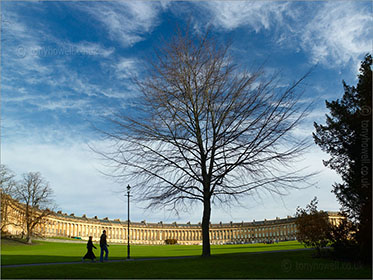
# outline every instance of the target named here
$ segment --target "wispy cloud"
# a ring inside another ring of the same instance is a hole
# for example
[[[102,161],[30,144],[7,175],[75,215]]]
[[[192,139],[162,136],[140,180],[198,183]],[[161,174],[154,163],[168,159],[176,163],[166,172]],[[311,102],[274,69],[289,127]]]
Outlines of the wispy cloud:
[[[122,58],[112,67],[114,67],[116,75],[118,79],[125,79],[129,78],[137,73],[139,64],[138,60],[133,58]]]
[[[212,24],[227,30],[231,30],[240,27],[248,27],[258,32],[262,29],[268,29],[277,23],[282,21],[285,15],[287,15],[288,8],[290,4],[286,2],[251,1],[208,1],[200,3],[203,7],[210,11]]]
[[[306,24],[304,29],[299,33],[302,41],[302,45],[305,50],[310,52],[313,62],[318,62],[332,66],[339,66],[352,60],[356,62],[362,54],[372,51],[372,41],[373,25],[371,13],[367,10],[367,6],[357,2],[345,2],[347,1],[338,2],[330,1],[332,2],[320,3],[318,11],[310,22]]]
[[[80,10],[89,14],[96,20],[102,24],[112,41],[119,41],[122,46],[127,47],[145,39],[145,34],[152,31],[154,27],[158,24],[160,20],[158,16],[159,12],[166,7],[167,4],[158,2],[148,1],[115,1],[113,2],[83,2],[78,4],[76,3],[72,6],[79,8]]]
[[[36,111],[44,111],[55,112],[55,117],[60,112],[73,112],[84,117],[103,115],[101,106],[97,107],[98,97],[123,98],[124,95],[105,93],[117,92],[116,83],[109,84],[98,80],[100,76],[100,64],[106,62],[107,65],[114,65],[115,47],[105,47],[101,43],[85,41],[72,42],[67,40],[63,40],[58,37],[47,26],[37,22],[37,26],[30,24],[29,20],[21,15],[18,10],[8,6],[6,10],[3,28],[3,37],[4,41],[2,45],[3,56],[2,87],[2,101],[8,113],[21,109],[23,114],[27,112],[31,114]],[[93,73],[80,68],[75,62],[77,58],[84,59],[85,63],[90,63],[96,67]],[[117,74],[125,75],[124,65]]]
[[[302,49],[307,55],[312,63],[319,63],[331,67],[345,65],[352,60],[355,66],[364,53],[373,51],[371,37],[373,24],[370,5],[366,2],[350,1],[340,1],[304,3],[261,1],[216,1],[214,2],[204,2],[196,4],[206,10],[209,20],[202,19],[202,21],[208,21],[216,27],[229,31],[239,28],[247,29],[249,31],[262,32],[263,30],[272,32],[273,41],[280,46],[293,49],[297,52]]]

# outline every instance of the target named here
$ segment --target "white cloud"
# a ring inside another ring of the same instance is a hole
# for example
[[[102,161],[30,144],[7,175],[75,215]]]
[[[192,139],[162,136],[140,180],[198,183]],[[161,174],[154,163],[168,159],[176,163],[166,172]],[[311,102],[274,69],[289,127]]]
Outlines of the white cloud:
[[[69,64],[75,55],[85,55],[94,62],[97,57],[101,61],[111,61],[115,50],[113,47],[107,48],[98,43],[83,41],[73,43],[69,41],[63,41],[55,37],[46,26],[33,27],[20,14],[10,11],[7,13],[6,24],[3,29],[3,36],[5,40],[2,45],[3,57],[4,64],[2,68],[2,101],[8,112],[15,112],[21,109],[23,113],[47,110],[56,112],[52,115],[57,118],[59,113],[71,110],[85,118],[91,115],[104,115],[102,108],[97,106],[96,96],[104,96],[104,92],[113,91],[112,87],[101,83],[97,83],[92,76],[80,71]],[[109,97],[117,98],[122,96],[113,94]],[[4,124],[9,126],[6,118]]]
[[[365,53],[372,51],[372,17],[367,3],[350,1],[338,1],[303,3],[299,5],[289,2],[253,1],[217,1],[197,3],[198,5],[206,9],[213,25],[229,31],[241,27],[258,32],[269,29],[273,35],[273,41],[282,46],[294,48],[297,53],[301,47],[309,56],[312,63],[321,63],[330,67],[338,67],[347,63],[351,60],[355,65]]]
[[[216,1],[212,2],[208,1],[201,4],[210,11],[212,16],[212,23],[216,26],[218,26],[228,30],[232,30],[236,28],[248,26],[258,32],[262,29],[269,29],[283,20],[284,15],[287,14],[289,3],[283,2],[253,1]]]
[[[307,23],[304,30],[299,31],[303,47],[306,51],[310,51],[313,62],[319,62],[332,67],[345,64],[351,60],[356,63],[360,56],[372,50],[372,17],[370,12],[366,10],[366,6],[362,6],[354,2],[340,2],[331,1],[322,4],[318,11],[311,21]]]
[[[121,58],[118,63],[114,64],[114,67],[116,75],[118,79],[126,79],[131,77],[131,76],[136,74],[137,72],[139,61],[138,63],[137,59],[131,58]]]
[[[114,2],[102,2],[92,3],[84,2],[78,4],[74,3],[76,7],[83,11],[88,13],[103,25],[107,31],[110,38],[115,41],[119,41],[125,47],[130,46],[144,39],[144,34],[152,31],[159,21],[158,16],[159,11],[165,8],[165,4],[160,4],[159,2],[147,1],[116,1]]]

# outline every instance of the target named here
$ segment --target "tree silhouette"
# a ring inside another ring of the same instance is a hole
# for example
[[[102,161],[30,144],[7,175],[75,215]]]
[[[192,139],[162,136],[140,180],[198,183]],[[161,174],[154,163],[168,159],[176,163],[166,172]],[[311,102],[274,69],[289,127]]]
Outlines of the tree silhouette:
[[[209,227],[212,203],[230,204],[252,194],[256,191],[263,190],[280,195],[288,193],[289,188],[299,188],[307,177],[301,170],[294,169],[291,164],[307,147],[306,141],[297,139],[290,133],[306,115],[308,110],[299,101],[301,94],[296,94],[295,90],[302,82],[306,75],[283,91],[279,89],[276,77],[268,78],[261,69],[252,72],[244,71],[234,63],[229,53],[229,45],[220,44],[208,31],[203,35],[196,35],[188,30],[179,30],[174,37],[155,51],[155,59],[148,63],[146,78],[134,80],[141,93],[138,103],[134,104],[136,115],[118,114],[111,121],[115,127],[102,132],[112,141],[111,149],[100,153],[111,162],[115,170],[113,175],[136,183],[133,189],[142,201],[149,201],[149,207],[162,207],[173,210],[184,209],[199,201],[203,206],[202,222],[203,256],[210,256]]]
[[[372,104],[372,55],[366,55],[365,60],[361,63],[359,79],[357,86],[348,86],[343,80],[344,94],[342,99],[330,102],[326,101],[326,106],[330,111],[330,115],[326,115],[326,125],[314,124],[316,131],[313,135],[316,144],[320,146],[322,150],[330,154],[331,159],[324,161],[324,165],[334,170],[341,175],[343,182],[333,184],[333,191],[342,206],[342,210],[354,221],[358,222],[358,227],[357,238],[361,247],[361,255],[369,261],[371,258],[372,236],[372,156],[372,122],[371,118]]]

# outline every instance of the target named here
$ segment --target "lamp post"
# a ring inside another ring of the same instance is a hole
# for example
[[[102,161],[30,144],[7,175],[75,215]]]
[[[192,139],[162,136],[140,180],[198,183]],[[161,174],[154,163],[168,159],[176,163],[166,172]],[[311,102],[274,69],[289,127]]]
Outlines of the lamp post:
[[[127,238],[128,236],[127,253],[127,259],[130,259],[130,190],[131,188],[129,184],[127,187],[128,206],[128,220],[127,218],[128,225]]]

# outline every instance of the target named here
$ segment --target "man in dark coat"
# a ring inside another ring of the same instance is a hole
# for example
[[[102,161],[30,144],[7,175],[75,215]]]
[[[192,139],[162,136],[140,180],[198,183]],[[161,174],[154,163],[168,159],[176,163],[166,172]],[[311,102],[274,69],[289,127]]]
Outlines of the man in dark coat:
[[[86,259],[92,259],[90,260],[95,261],[95,257],[96,258],[93,252],[93,248],[97,249],[93,244],[92,240],[92,236],[89,236],[89,239],[87,245],[87,252],[83,258],[82,260],[84,261]]]
[[[108,259],[108,248],[106,247],[110,246],[107,244],[107,241],[106,230],[103,230],[103,233],[100,238],[100,245],[101,251],[100,258],[100,262],[103,262],[103,260],[107,261]],[[105,251],[105,258],[103,258],[104,253]]]

